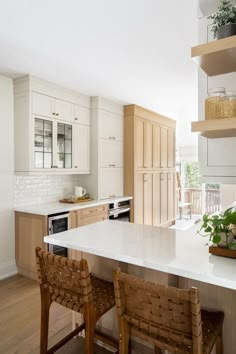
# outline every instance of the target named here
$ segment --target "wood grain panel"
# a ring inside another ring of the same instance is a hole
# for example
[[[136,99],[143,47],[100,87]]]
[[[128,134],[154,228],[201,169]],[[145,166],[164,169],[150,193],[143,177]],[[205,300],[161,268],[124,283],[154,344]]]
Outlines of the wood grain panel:
[[[153,146],[152,141],[153,137],[152,130],[152,123],[149,121],[145,121],[144,124],[144,168],[152,168],[153,160]]]
[[[144,123],[142,119],[136,118],[136,122],[135,126],[136,132],[136,144],[135,149],[136,147],[136,168],[143,168],[144,164]]]
[[[157,124],[153,124],[153,168],[160,168],[161,166],[161,128]]]
[[[159,226],[161,222],[161,202],[160,179],[160,173],[154,173],[153,176],[153,225],[155,226]]]

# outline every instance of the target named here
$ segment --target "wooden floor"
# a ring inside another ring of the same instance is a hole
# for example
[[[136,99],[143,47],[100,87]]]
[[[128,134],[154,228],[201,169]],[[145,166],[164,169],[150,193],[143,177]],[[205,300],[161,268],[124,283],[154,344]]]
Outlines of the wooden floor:
[[[39,340],[40,318],[40,296],[38,283],[19,275],[17,275],[1,281],[0,282],[0,354],[39,354]],[[50,318],[49,347],[65,335],[70,332],[72,318],[71,311],[53,302],[50,312]],[[84,343],[82,338],[72,340],[59,350],[57,354],[84,354]],[[137,347],[131,352],[135,354],[146,354],[153,353],[153,350],[146,350],[142,347]],[[110,354],[111,352],[103,348],[96,346],[95,354]]]
[[[40,318],[40,299],[39,286],[37,282],[28,279],[22,276],[17,275],[4,280],[0,281],[0,354],[39,354],[39,340]],[[71,330],[72,312],[61,306],[53,302],[50,312],[50,333],[49,346],[56,342]],[[71,341],[57,352],[61,354],[83,353],[83,341],[81,338],[76,340]],[[96,352],[98,354],[112,353],[104,349],[97,347]]]

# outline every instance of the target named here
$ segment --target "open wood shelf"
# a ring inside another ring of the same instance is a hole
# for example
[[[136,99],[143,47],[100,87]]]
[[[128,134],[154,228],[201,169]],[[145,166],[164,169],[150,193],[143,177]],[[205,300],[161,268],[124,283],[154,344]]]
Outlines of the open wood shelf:
[[[236,117],[234,118],[219,119],[211,120],[205,120],[193,122],[191,124],[191,131],[200,133],[203,136],[209,138],[217,138],[232,137],[236,137]]]
[[[205,72],[208,76],[212,76],[224,74],[236,71],[236,35],[229,37],[223,39],[217,40],[204,44],[196,46],[191,49],[191,54],[192,58],[198,57],[200,66]]]

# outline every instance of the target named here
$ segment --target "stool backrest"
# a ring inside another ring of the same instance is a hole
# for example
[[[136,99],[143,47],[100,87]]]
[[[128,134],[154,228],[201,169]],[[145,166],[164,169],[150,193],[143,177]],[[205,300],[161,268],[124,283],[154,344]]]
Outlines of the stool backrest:
[[[171,345],[172,341],[174,349],[174,343],[182,344],[193,348],[193,353],[202,354],[202,334],[201,313],[198,290],[196,288],[186,289],[179,289],[172,287],[165,286],[146,281],[121,272],[118,268],[113,273],[115,295],[118,317],[122,317],[137,328],[141,330],[146,331],[151,334],[159,336],[168,340]]]
[[[61,296],[66,298],[66,301],[73,303],[73,302],[78,303],[81,308],[83,307],[84,303],[93,302],[91,282],[87,261],[83,259],[79,261],[74,260],[63,257],[44,251],[43,252],[38,246],[35,251],[36,253],[36,260],[39,282],[42,290],[48,291],[51,295],[53,301],[53,297]]]

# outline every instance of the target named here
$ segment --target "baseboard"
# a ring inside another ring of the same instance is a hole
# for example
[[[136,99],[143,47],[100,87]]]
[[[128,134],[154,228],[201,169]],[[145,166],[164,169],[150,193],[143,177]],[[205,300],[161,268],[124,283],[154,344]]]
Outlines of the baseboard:
[[[13,260],[9,261],[0,263],[0,280],[7,278],[13,275],[17,274],[17,270],[15,262],[15,260]]]

